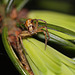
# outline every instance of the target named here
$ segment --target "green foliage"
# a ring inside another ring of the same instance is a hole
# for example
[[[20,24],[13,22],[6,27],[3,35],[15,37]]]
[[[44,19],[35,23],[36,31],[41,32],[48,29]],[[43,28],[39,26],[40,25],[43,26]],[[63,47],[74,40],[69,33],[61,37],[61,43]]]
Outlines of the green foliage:
[[[2,40],[6,51],[9,57],[14,65],[20,73],[22,75],[29,75],[29,74],[24,68],[20,61],[15,53],[8,40],[7,41],[8,35],[8,31],[7,27],[4,27],[3,29],[2,36]]]
[[[24,39],[23,40],[23,44],[26,50],[27,54],[26,54],[24,50],[24,53],[34,74],[35,75],[75,75],[75,61],[59,52],[55,49],[48,45],[47,46],[45,51],[45,44],[33,38],[28,38],[28,37]],[[68,15],[54,12],[46,11],[33,11],[29,13],[29,18],[40,19],[45,20],[48,24],[48,30],[51,37],[51,40],[50,38],[49,43],[52,42],[57,44],[60,46],[56,46],[61,50],[61,48],[65,49],[65,52],[68,48],[68,53],[70,50],[73,54],[75,51],[75,44],[69,41],[69,40],[74,41],[75,39],[75,16]],[[10,45],[7,39],[7,29],[6,26],[3,30],[2,37],[4,46],[11,60],[14,64],[15,66],[22,75],[26,75],[26,74],[28,75],[28,72],[24,70],[24,69],[21,63],[18,59],[18,58],[13,50]],[[42,34],[37,34],[38,37],[44,39],[44,35]],[[44,24],[41,22],[38,23],[43,26]]]
[[[67,52],[69,52],[68,48],[69,49],[70,48],[72,52],[73,50],[72,54],[74,52],[75,54],[75,50],[74,47],[75,49],[75,44],[70,41],[73,41],[74,43],[75,37],[75,16],[73,16],[65,14],[55,12],[49,11],[40,11],[36,10],[38,11],[31,11],[29,14],[29,18],[33,18],[45,20],[47,23],[48,30],[50,34],[51,39],[49,40],[50,42],[48,43],[52,42],[57,43],[55,44],[59,45],[59,47],[64,49],[65,51],[68,50]],[[39,25],[44,25],[43,22],[40,21]],[[38,37],[42,38],[45,36],[41,35],[43,36],[39,35],[38,36]],[[61,46],[63,47],[60,47]]]
[[[45,49],[44,51],[45,44],[41,42],[36,40],[37,39],[30,38],[26,38],[28,39],[23,39],[23,41],[24,47],[25,47],[28,54],[27,56],[26,54],[27,60],[28,60],[31,67],[35,75],[37,74],[40,75],[51,75],[49,74],[54,75],[68,75],[66,74],[70,75],[74,75],[74,74],[69,68],[73,69],[74,71],[75,69],[75,61],[74,61],[66,56],[57,51],[51,47],[47,45],[46,51]]]

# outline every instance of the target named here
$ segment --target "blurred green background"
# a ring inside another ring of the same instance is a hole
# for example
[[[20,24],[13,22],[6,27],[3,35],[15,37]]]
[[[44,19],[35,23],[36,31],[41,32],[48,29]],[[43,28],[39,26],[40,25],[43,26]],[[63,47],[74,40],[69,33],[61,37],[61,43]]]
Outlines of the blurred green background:
[[[34,10],[36,9],[39,10],[37,9],[42,10],[48,10],[55,11],[68,14],[72,14],[75,15],[75,0],[30,0],[26,5],[25,7],[31,10],[34,9]]]

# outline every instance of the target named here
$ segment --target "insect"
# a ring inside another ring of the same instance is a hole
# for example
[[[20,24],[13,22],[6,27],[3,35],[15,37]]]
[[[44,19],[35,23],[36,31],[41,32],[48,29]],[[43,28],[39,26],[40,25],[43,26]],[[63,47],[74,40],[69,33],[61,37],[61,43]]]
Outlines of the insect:
[[[40,19],[28,19],[25,21],[24,25],[26,27],[27,30],[25,30],[23,31],[19,28],[18,30],[17,28],[14,28],[14,30],[11,31],[9,31],[9,40],[11,44],[15,49],[19,56],[19,58],[24,67],[23,65],[27,71],[32,75],[34,75],[30,67],[28,64],[27,60],[24,54],[23,54],[23,49],[25,49],[22,42],[22,39],[23,37],[31,36],[38,33],[38,32],[43,32],[45,36],[45,49],[46,49],[46,45],[47,45],[47,36],[46,36],[46,32],[48,36],[48,40],[50,39],[49,33],[47,29],[47,24],[46,21]],[[44,22],[46,24],[46,26],[39,27],[39,25],[38,25],[38,21],[41,21]],[[42,30],[44,27],[46,31]],[[23,28],[21,24],[20,27],[22,27]],[[22,49],[23,46],[23,49]],[[26,51],[26,50],[25,50]],[[27,53],[27,52],[26,53]]]
[[[49,33],[47,29],[47,24],[46,21],[39,19],[27,19],[24,25],[26,27],[27,31],[22,31],[20,35],[18,35],[18,37],[20,40],[23,47],[22,38],[21,40],[22,37],[31,36],[34,34],[37,34],[39,32],[43,32],[45,36],[45,48],[46,50],[47,40],[46,32],[48,36],[48,41],[50,38]],[[46,25],[46,26],[39,27],[38,25],[38,21],[41,21],[45,23]],[[46,31],[42,30],[44,27]],[[35,20],[36,23],[34,23]],[[18,42],[18,44],[19,44],[19,43]]]

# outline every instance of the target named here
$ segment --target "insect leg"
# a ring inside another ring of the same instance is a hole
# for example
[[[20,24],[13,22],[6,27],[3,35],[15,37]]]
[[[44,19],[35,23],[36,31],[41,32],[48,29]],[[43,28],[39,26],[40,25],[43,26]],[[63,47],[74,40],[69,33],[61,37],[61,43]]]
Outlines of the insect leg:
[[[18,36],[20,40],[21,44],[21,45],[25,51],[26,55],[27,54],[26,50],[23,44],[21,36]]]
[[[48,41],[50,38],[49,33],[47,29],[48,28],[44,26],[42,27],[41,27],[37,30],[40,30],[44,28],[45,28],[48,36]]]
[[[36,29],[37,29],[38,25],[38,20],[37,19],[33,19],[33,26],[34,24]],[[34,23],[34,21],[36,21],[36,26]]]
[[[45,28],[48,36],[48,41],[50,38],[49,33],[47,29],[47,22],[41,19],[37,19],[45,23],[46,26],[40,27],[40,29],[41,29]]]
[[[45,36],[45,51],[46,49],[47,43],[47,39],[46,32],[43,30],[39,30],[36,32],[43,32]]]
[[[44,22],[47,28],[47,22],[41,19],[37,19],[40,21]]]

